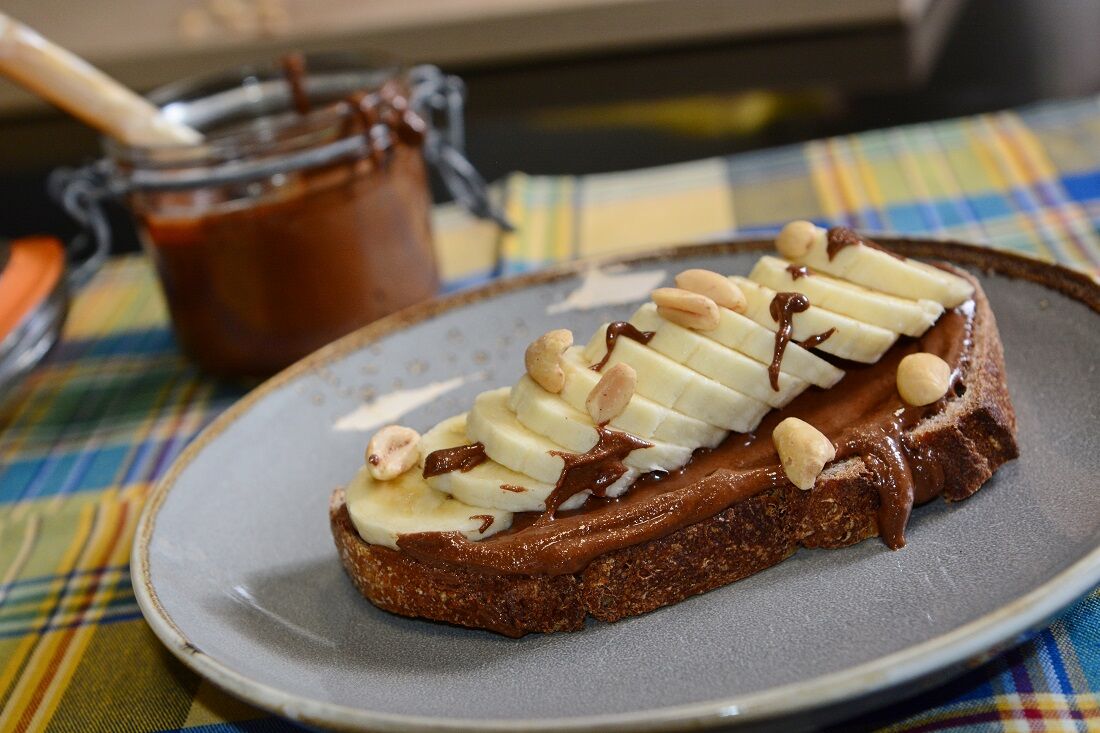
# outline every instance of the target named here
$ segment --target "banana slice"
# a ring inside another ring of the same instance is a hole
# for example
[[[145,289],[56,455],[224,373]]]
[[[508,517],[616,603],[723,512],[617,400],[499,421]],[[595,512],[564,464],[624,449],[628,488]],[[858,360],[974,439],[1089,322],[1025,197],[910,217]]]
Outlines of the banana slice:
[[[728,430],[747,432],[754,429],[768,409],[768,405],[706,377],[629,338],[619,338],[607,363],[608,367],[622,361],[634,368],[637,374],[636,392],[666,406]],[[598,362],[606,354],[605,333],[607,324],[603,325],[585,348],[584,355],[592,363]]]
[[[512,389],[509,403],[519,422],[534,432],[544,436],[576,453],[584,453],[595,446],[599,438],[589,414],[575,409],[557,395],[549,393],[538,385],[528,376],[524,376]],[[645,472],[660,470],[668,471],[682,467],[691,458],[692,448],[663,442],[648,437],[651,447],[632,451],[623,461],[624,465]]]
[[[844,247],[830,260],[827,249],[827,230],[814,226],[808,250],[802,255],[790,258],[795,262],[877,291],[913,300],[930,299],[948,308],[957,306],[973,296],[973,286],[964,279],[924,263],[910,259],[899,259],[885,252],[860,244]]]
[[[519,421],[508,405],[510,389],[506,387],[482,393],[476,398],[473,409],[467,415],[467,434],[471,440],[481,442],[485,447],[486,454],[495,461],[514,471],[528,475],[544,483],[556,484],[564,467],[564,461],[560,456],[551,455],[551,451],[566,452],[575,452],[530,430]],[[630,469],[606,493],[614,497],[635,479],[639,472],[635,469]]]
[[[511,527],[513,516],[511,512],[466,504],[429,487],[418,471],[409,471],[390,481],[375,481],[364,466],[346,488],[346,502],[352,521],[361,537],[368,543],[397,549],[397,540],[400,535],[421,532],[460,532],[469,540],[479,540]]]
[[[720,307],[720,321],[717,329],[698,333],[764,364],[770,364],[774,352],[775,338],[774,331],[742,315]],[[830,388],[843,377],[844,372],[818,356],[796,344],[792,343],[787,346],[782,365],[783,372],[823,388]],[[656,312],[656,305],[649,303],[642,306],[640,310]]]
[[[511,470],[490,459],[466,472],[456,471],[426,478],[427,484],[435,490],[448,494],[467,504],[515,512],[524,511],[544,511],[545,500],[554,488],[553,484],[545,483]],[[432,451],[468,444],[465,413],[443,421],[423,435],[420,442],[421,469],[425,458]]]
[[[467,434],[471,441],[480,442],[484,445],[486,454],[495,461],[515,471],[532,477],[544,483],[555,484],[564,468],[563,458],[550,454],[554,452],[568,452],[565,447],[531,431],[521,424],[508,406],[509,388],[505,387],[481,393],[476,399],[467,417]]]
[[[757,262],[748,278],[775,291],[799,292],[806,295],[814,305],[874,325],[910,336],[919,336],[935,323],[943,312],[943,306],[932,300],[909,300],[881,293],[816,272],[796,277],[790,272],[786,261],[765,255]]]
[[[863,363],[875,363],[897,339],[897,333],[875,326],[811,305],[807,310],[794,314],[792,336],[793,340],[803,340],[834,328],[836,332],[817,347],[822,351],[847,359]],[[775,329],[777,325],[770,312],[770,305],[777,292],[743,277],[734,276],[730,278],[740,287],[748,303],[747,315],[759,324]]]
[[[782,407],[809,386],[808,382],[781,372],[778,379],[779,391],[773,390],[770,385],[767,365],[752,359],[696,332],[665,320],[652,308],[642,307],[631,317],[630,322],[640,330],[656,332],[649,343],[649,347],[702,374],[773,407]]]
[[[610,422],[610,427],[632,434],[647,440],[656,440],[692,448],[702,446],[710,448],[719,444],[727,436],[727,431],[659,404],[641,395],[636,393],[623,413]],[[566,351],[560,363],[567,377],[560,397],[576,410],[586,411],[585,401],[599,380],[600,374],[590,369],[591,363],[584,357],[582,347],[576,346]]]

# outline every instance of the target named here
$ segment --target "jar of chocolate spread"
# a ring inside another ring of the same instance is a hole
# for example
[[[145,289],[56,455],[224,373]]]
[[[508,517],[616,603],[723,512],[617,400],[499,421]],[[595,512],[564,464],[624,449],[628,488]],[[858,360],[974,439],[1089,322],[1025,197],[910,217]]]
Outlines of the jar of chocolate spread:
[[[107,142],[108,158],[102,162],[112,191],[129,205],[144,244],[159,273],[179,344],[201,367],[216,374],[260,376],[274,372],[332,340],[393,311],[433,296],[439,288],[429,221],[431,200],[425,169],[425,154],[466,163],[451,134],[430,125],[440,119],[439,106],[454,112],[454,80],[429,67],[373,69],[339,60],[291,56],[269,68],[252,68],[163,88],[150,96],[168,114],[204,132],[205,140],[199,145],[161,148],[133,148]],[[441,171],[445,180],[456,177],[450,168]],[[468,180],[459,197],[471,192]]]

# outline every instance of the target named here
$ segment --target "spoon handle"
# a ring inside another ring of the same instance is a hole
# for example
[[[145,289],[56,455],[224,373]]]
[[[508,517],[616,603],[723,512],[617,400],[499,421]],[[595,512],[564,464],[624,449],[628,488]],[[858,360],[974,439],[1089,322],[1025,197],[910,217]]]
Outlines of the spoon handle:
[[[0,12],[0,72],[39,96],[48,100],[109,136],[129,145],[152,146],[196,144],[202,141],[202,135],[194,129],[165,117],[154,105],[72,53],[44,38],[32,29]]]

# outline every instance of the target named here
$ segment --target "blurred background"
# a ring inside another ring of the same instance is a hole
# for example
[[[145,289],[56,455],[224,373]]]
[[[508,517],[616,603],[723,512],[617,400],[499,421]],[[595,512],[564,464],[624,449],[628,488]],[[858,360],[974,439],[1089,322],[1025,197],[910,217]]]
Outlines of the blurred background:
[[[100,0],[92,4],[60,0],[6,0],[1,8],[135,88],[144,91],[169,81],[250,61],[270,60],[291,47],[308,51],[351,50],[412,63],[435,63],[467,80],[468,155],[490,181],[516,169],[531,173],[582,173],[633,168],[740,151],[885,126],[961,115],[1100,91],[1100,3],[1095,0],[463,0]],[[79,164],[100,155],[97,135],[5,81],[0,84],[0,198],[6,237],[49,231],[66,237],[74,228],[45,196],[44,178],[53,166]],[[119,217],[118,251],[137,248],[127,221]]]

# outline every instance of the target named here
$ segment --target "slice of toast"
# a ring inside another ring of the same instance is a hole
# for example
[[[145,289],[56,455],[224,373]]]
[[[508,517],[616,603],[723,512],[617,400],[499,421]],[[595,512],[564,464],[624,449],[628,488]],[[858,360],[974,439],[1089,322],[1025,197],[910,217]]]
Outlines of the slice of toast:
[[[581,629],[588,615],[607,622],[653,610],[743,578],[776,564],[793,554],[799,547],[839,548],[879,535],[879,490],[874,472],[857,456],[829,466],[810,491],[802,491],[788,483],[735,504],[713,516],[659,538],[601,555],[576,574],[532,576],[491,573],[455,565],[427,564],[401,551],[365,543],[358,535],[345,505],[343,488],[335,490],[330,501],[331,526],[342,563],[358,590],[374,604],[390,612],[490,630],[513,637],[527,633]],[[998,466],[1018,455],[1015,418],[1004,377],[1003,353],[995,320],[984,293],[976,286],[971,350],[954,394],[943,410],[919,422],[910,432],[936,456],[944,474],[943,495],[948,501],[962,500],[978,490]]]

